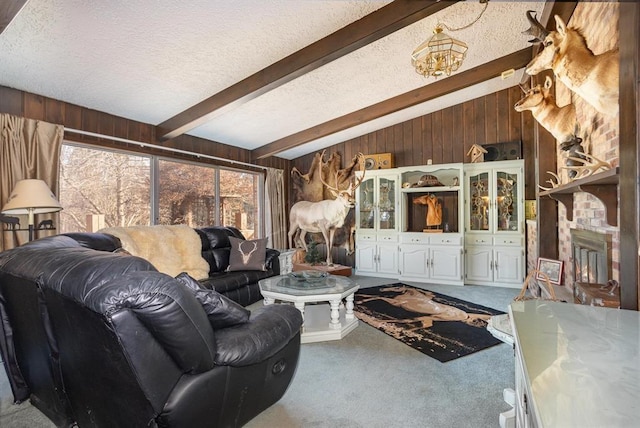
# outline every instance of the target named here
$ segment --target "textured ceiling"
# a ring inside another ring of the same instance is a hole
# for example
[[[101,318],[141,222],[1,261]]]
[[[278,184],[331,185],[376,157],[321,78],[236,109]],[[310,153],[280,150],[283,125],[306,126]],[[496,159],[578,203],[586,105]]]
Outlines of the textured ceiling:
[[[217,0],[185,1],[149,0],[96,2],[91,0],[30,0],[0,37],[0,85],[16,88],[146,123],[157,125],[199,102],[289,55],[386,5],[390,1],[316,0]],[[409,63],[412,50],[431,35],[438,20],[453,28],[464,26],[475,18],[483,7],[478,1],[458,2],[433,15],[327,64],[212,119],[189,134],[251,150],[335,118],[434,82],[416,74]],[[461,72],[527,47],[527,37],[520,34],[527,26],[525,10],[543,11],[544,2],[512,2],[491,0],[483,17],[469,29],[446,33],[468,43],[469,50]],[[278,156],[291,159],[357,136],[514,85],[520,80],[520,73],[504,81],[498,78],[282,152]]]

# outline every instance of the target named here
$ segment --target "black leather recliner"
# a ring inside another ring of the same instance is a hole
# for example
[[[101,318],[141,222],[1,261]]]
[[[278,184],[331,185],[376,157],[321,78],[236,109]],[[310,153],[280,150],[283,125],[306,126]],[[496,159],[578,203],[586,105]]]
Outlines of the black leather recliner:
[[[90,247],[109,249],[112,245],[101,236],[93,243],[88,233],[72,237],[60,235],[35,241],[0,254],[0,347],[16,402],[28,398],[57,425],[145,427],[150,426],[241,426],[281,398],[293,377],[299,356],[301,315],[295,308],[284,305],[267,306],[253,312],[247,322],[225,328],[213,329],[204,309],[191,290],[173,278],[158,272],[145,260],[125,254],[96,250]]]

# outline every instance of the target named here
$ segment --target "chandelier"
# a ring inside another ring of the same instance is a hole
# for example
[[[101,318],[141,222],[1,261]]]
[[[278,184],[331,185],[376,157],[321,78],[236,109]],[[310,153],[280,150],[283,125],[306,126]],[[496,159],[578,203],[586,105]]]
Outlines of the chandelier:
[[[411,62],[417,73],[426,77],[431,76],[437,78],[446,74],[447,76],[459,69],[465,57],[468,47],[465,43],[451,37],[443,32],[443,27],[450,31],[457,31],[468,28],[480,19],[488,4],[488,0],[479,0],[484,6],[478,17],[469,24],[460,28],[452,29],[445,24],[439,23],[435,27],[433,36],[428,40],[419,45],[413,52],[411,56]]]

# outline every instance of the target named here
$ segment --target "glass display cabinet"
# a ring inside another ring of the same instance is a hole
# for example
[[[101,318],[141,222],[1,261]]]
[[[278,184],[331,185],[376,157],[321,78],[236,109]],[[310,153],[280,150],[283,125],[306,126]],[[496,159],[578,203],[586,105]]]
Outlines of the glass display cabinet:
[[[510,160],[467,164],[464,168],[465,184],[465,283],[511,287],[521,287],[524,280],[525,267],[524,234],[524,165],[522,160]]]
[[[358,229],[370,231],[397,231],[398,186],[398,178],[397,174],[384,175],[375,175],[371,172],[367,172],[357,192],[357,201],[356,220]]]
[[[466,174],[467,210],[467,230],[471,232],[481,232],[496,233],[505,232],[518,233],[523,231],[524,223],[524,201],[522,191],[522,169],[517,167],[493,168],[481,164],[483,168],[475,167],[468,169]]]

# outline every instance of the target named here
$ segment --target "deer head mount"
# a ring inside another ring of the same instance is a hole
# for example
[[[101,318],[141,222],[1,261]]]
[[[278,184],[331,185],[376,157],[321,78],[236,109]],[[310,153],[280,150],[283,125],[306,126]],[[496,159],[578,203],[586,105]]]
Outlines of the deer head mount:
[[[314,164],[317,164],[317,176],[322,184],[334,195],[334,199],[326,199],[318,201],[299,201],[292,206],[289,217],[290,223],[288,234],[290,248],[294,248],[294,236],[300,231],[297,241],[306,252],[307,248],[305,237],[307,233],[321,233],[327,246],[327,264],[332,265],[331,249],[333,245],[336,230],[344,226],[346,216],[353,206],[355,198],[355,192],[364,178],[364,155],[358,154],[354,159],[348,173],[343,170],[335,170],[326,181],[323,177],[323,168],[325,151],[318,157],[318,163],[314,158]],[[359,165],[362,175],[354,180],[353,174],[356,165]],[[348,184],[347,189],[341,189],[338,183],[345,183],[345,177]],[[312,172],[303,175],[296,170],[301,177],[312,177]],[[333,185],[328,183],[327,180],[336,183]]]
[[[581,140],[576,134],[577,125],[575,108],[572,103],[562,107],[558,107],[551,91],[552,84],[552,80],[548,75],[545,80],[544,87],[539,84],[530,89],[527,89],[521,86],[525,96],[514,105],[514,109],[519,112],[529,110],[538,123],[553,135],[555,139],[562,143],[572,141]]]
[[[595,56],[588,47],[584,37],[578,30],[567,26],[559,16],[555,15],[556,31],[548,31],[528,12],[527,17],[532,26],[526,33],[531,34],[538,32],[531,41],[535,43],[544,35],[542,41],[543,49],[526,67],[525,72],[530,75],[535,75],[544,70],[551,69],[557,78],[571,90],[601,113],[615,117],[618,113],[619,51],[615,49]]]

